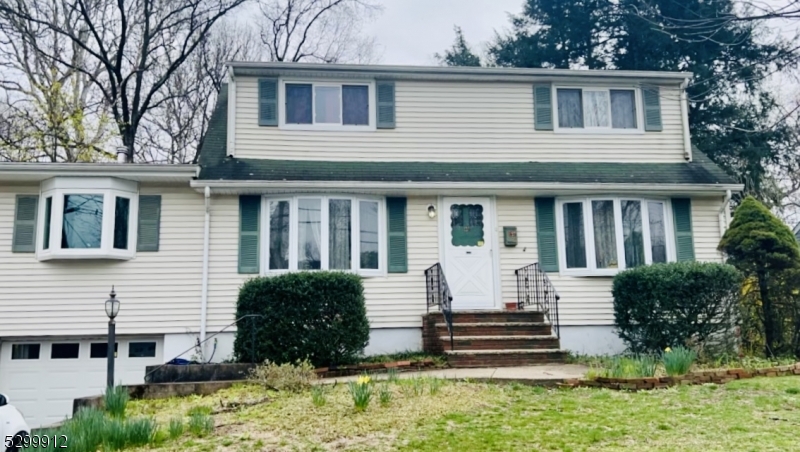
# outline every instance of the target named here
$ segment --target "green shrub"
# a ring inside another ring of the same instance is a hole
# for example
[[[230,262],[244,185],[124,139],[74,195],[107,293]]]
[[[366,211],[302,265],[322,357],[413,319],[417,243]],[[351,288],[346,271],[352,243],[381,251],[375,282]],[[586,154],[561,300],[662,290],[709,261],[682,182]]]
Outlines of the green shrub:
[[[684,375],[688,373],[692,365],[697,358],[697,353],[693,350],[689,348],[681,346],[677,346],[673,348],[667,348],[662,354],[662,358],[666,373],[670,376],[675,376]]]
[[[273,390],[283,391],[300,392],[310,388],[318,377],[312,364],[308,361],[302,361],[295,364],[284,363],[279,365],[268,361],[250,370],[249,379],[252,382]]]
[[[659,353],[666,348],[692,343],[702,347],[730,346],[736,321],[741,277],[737,270],[729,265],[715,263],[681,262],[638,267],[621,272],[615,276],[612,289],[616,331],[633,353]]]
[[[237,318],[247,315],[258,315],[262,317],[245,319],[238,324],[234,348],[235,357],[241,362],[262,362],[289,363],[307,359],[315,366],[324,366],[353,361],[361,354],[369,339],[369,324],[367,319],[361,278],[357,275],[341,272],[318,271],[314,272],[297,272],[271,277],[254,278],[246,282],[240,290],[237,305]]]
[[[107,387],[104,397],[104,407],[106,412],[115,417],[124,417],[126,408],[130,397],[127,388],[122,386]]]
[[[214,420],[210,415],[198,413],[195,413],[189,416],[188,429],[192,434],[198,437],[202,437],[206,436],[214,430]]]
[[[610,378],[638,378],[651,377],[655,376],[657,366],[657,362],[656,358],[650,355],[639,355],[634,357],[619,356],[615,356],[608,359],[603,365],[603,367],[592,372],[594,376],[598,376]]]

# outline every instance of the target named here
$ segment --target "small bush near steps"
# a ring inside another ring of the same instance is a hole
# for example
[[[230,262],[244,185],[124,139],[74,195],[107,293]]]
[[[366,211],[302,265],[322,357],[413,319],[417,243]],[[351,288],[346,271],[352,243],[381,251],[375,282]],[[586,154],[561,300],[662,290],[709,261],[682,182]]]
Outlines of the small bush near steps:
[[[278,364],[270,362],[266,362],[251,369],[249,376],[249,381],[273,390],[283,391],[300,392],[310,388],[317,379],[317,375],[312,364],[307,361],[300,361],[295,364],[286,363],[282,364]]]

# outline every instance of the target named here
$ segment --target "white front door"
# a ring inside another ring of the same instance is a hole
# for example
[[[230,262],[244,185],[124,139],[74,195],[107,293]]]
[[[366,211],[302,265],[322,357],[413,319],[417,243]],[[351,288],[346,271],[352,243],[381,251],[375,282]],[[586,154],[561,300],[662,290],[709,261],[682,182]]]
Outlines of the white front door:
[[[444,198],[444,208],[441,215],[444,245],[444,272],[453,297],[453,309],[458,310],[481,309],[491,309],[495,307],[493,237],[491,204],[489,198]]]

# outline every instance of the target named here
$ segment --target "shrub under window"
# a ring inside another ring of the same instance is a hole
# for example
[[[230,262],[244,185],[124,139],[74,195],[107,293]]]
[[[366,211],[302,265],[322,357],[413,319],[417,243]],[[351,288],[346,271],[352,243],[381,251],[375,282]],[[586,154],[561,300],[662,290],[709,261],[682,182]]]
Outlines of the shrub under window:
[[[235,357],[241,362],[262,362],[266,360],[280,364],[291,363],[307,359],[317,366],[324,366],[351,361],[361,354],[369,339],[369,324],[367,319],[361,277],[343,272],[295,272],[272,277],[255,278],[246,282],[240,290],[237,306],[237,319],[247,315],[259,316],[242,320],[238,325],[234,348]]]
[[[730,265],[715,263],[681,262],[640,267],[622,272],[615,276],[612,289],[616,332],[631,350],[637,353],[660,352],[667,348],[691,343],[701,346],[715,346],[726,345],[736,324],[736,316],[741,278],[737,270]]]

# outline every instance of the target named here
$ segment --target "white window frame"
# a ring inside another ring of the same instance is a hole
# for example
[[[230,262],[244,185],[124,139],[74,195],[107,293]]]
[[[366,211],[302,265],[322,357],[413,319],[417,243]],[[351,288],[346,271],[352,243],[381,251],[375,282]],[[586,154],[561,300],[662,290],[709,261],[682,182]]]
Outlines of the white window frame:
[[[261,217],[262,226],[260,234],[262,267],[261,274],[266,276],[298,271],[298,254],[299,228],[297,220],[299,216],[298,208],[300,199],[318,199],[322,202],[320,246],[321,271],[329,270],[329,200],[351,200],[351,266],[350,270],[336,269],[331,270],[353,273],[368,277],[386,276],[387,272],[387,258],[386,209],[385,198],[372,196],[363,196],[324,194],[304,194],[288,196],[262,196]],[[290,201],[289,256],[289,268],[278,270],[269,268],[270,250],[269,203],[276,201]],[[369,201],[378,203],[378,248],[379,254],[378,269],[360,269],[360,201]]]
[[[375,81],[345,80],[333,80],[319,81],[299,79],[279,79],[279,129],[311,131],[316,130],[339,131],[376,131],[376,104]],[[312,84],[312,124],[286,124],[286,84]],[[368,86],[368,125],[343,125],[342,85],[355,86]],[[325,86],[340,87],[339,94],[341,111],[339,124],[324,123],[316,124],[316,117],[316,86]]]
[[[553,85],[551,97],[553,100],[554,132],[561,133],[588,134],[644,134],[642,96],[641,89],[636,87],[628,86],[600,86],[596,87],[576,85]],[[558,108],[558,89],[580,89],[582,92],[582,107],[584,112],[586,111],[585,98],[582,91],[604,91],[608,93],[609,105],[609,118],[610,122],[608,127],[585,127],[585,113],[583,119],[584,127],[580,128],[572,128],[560,127],[559,123]],[[611,90],[629,90],[634,92],[634,102],[637,127],[628,129],[618,128],[612,128],[613,120],[611,110],[611,99],[610,94]]]
[[[43,182],[39,201],[36,242],[36,258],[41,261],[56,259],[111,259],[126,260],[134,258],[136,253],[136,241],[138,230],[138,183],[112,178],[78,178],[58,177]],[[100,248],[84,249],[61,249],[61,238],[63,227],[63,218],[64,200],[66,195],[80,195],[82,194],[94,194],[103,196],[103,211],[101,244]],[[113,248],[116,197],[124,197],[130,199],[127,250]],[[48,249],[44,249],[44,242],[46,199],[52,197],[50,224],[49,245]]]
[[[675,262],[676,256],[671,202],[668,198],[614,195],[603,196],[565,197],[556,199],[556,228],[558,248],[559,268],[559,274],[571,276],[614,276],[619,272],[626,269],[623,226],[622,220],[621,201],[637,201],[641,202],[642,220],[642,233],[644,241],[645,261],[646,266],[652,264],[652,252],[650,231],[648,202],[662,202],[664,207],[665,231],[667,262]],[[615,232],[618,267],[614,268],[598,269],[596,265],[594,230],[591,201],[613,201],[614,208]],[[587,268],[567,268],[563,210],[563,204],[582,202],[584,225],[585,249]]]

